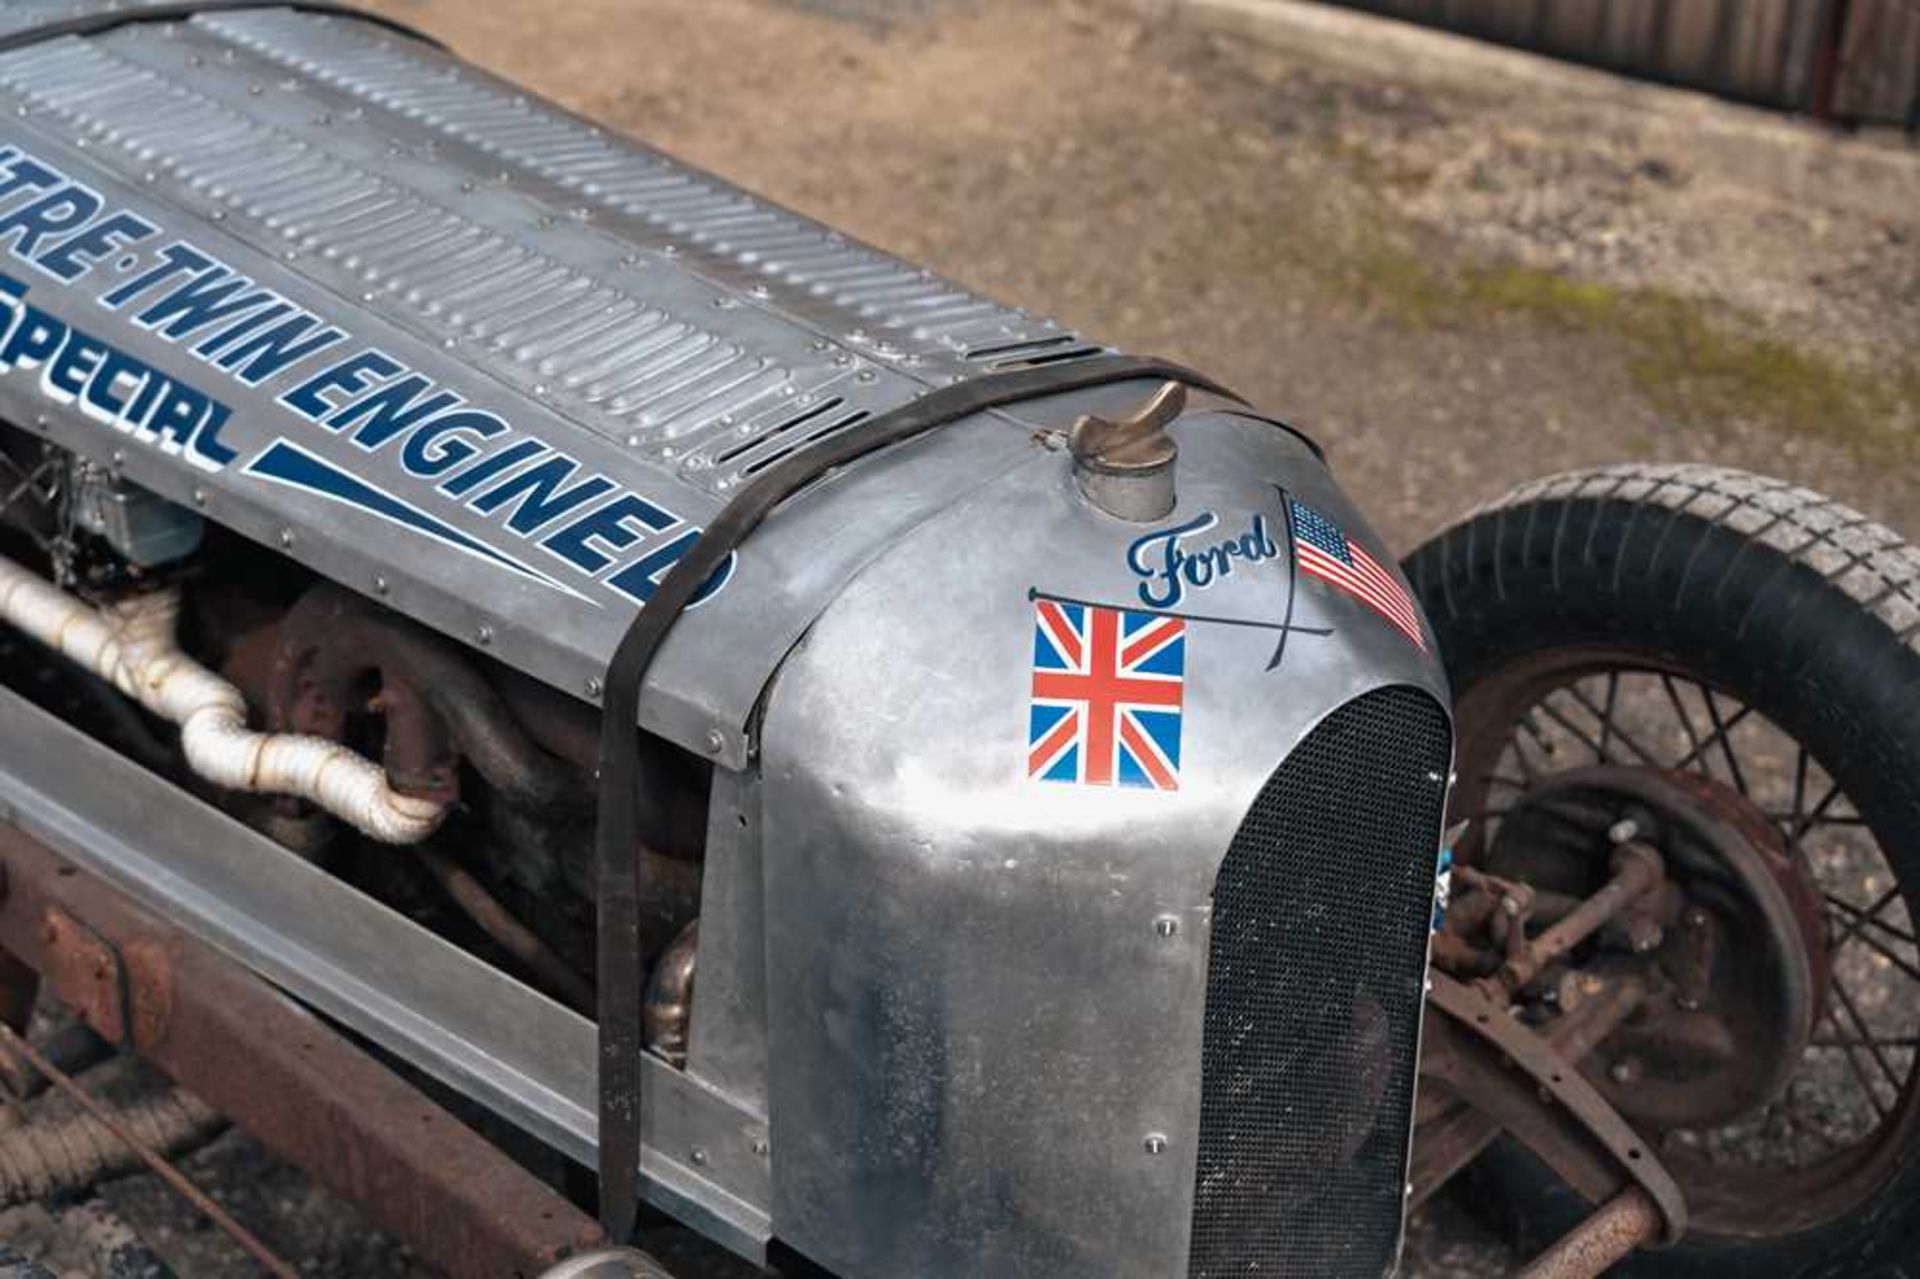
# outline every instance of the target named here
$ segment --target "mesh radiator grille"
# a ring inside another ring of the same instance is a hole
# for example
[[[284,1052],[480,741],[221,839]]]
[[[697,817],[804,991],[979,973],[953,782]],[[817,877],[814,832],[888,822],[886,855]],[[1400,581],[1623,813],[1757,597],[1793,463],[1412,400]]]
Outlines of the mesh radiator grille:
[[[1404,1180],[1436,851],[1452,740],[1444,712],[1430,696],[1412,688],[1390,687],[1362,696],[1327,716],[1270,778],[1239,828],[1216,879],[1204,1030],[1202,1110],[1189,1279],[1255,1275],[1278,1279],[1378,1279],[1393,1262],[1404,1206]]]

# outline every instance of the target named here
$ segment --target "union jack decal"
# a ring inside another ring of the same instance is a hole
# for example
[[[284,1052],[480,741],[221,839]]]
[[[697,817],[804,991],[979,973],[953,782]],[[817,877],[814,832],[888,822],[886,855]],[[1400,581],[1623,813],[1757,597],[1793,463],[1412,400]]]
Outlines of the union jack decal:
[[[1039,598],[1036,607],[1031,697],[1028,771],[1031,779],[1072,784],[1178,790],[1185,655],[1185,620],[1175,617]]]

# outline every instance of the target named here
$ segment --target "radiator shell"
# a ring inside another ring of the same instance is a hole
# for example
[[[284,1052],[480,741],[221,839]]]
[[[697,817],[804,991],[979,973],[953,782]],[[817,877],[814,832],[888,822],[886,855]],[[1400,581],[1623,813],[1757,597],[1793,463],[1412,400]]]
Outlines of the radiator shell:
[[[1372,792],[1412,803],[1405,836],[1380,854],[1395,892],[1333,892],[1364,864],[1330,865],[1278,885],[1301,913],[1345,912],[1334,962],[1363,968],[1377,943],[1396,1019],[1384,1061],[1395,1081],[1369,1128],[1384,1134],[1386,1159],[1369,1165],[1367,1191],[1393,1209],[1365,1220],[1364,1252],[1384,1269],[1397,1247],[1417,1020],[1449,746],[1444,686],[1434,660],[1357,601],[1299,578],[1293,604],[1295,632],[1275,669],[1276,634],[1255,624],[1284,616],[1291,582],[1284,561],[1247,566],[1182,601],[1187,623],[1179,789],[1065,784],[1028,775],[1036,594],[1137,604],[1142,580],[1127,555],[1143,528],[1101,515],[1075,496],[1066,455],[1043,451],[1032,464],[917,530],[853,582],[776,676],[765,710],[762,763],[774,1232],[837,1275],[1164,1276],[1189,1273],[1203,1123],[1203,1059],[1216,876],[1249,811],[1301,741],[1359,697],[1407,697],[1426,709],[1426,739],[1353,756]],[[1200,412],[1178,422],[1180,503],[1166,527],[1214,514],[1222,535],[1279,512],[1278,485],[1379,550],[1318,459],[1289,432],[1237,414]],[[1330,823],[1348,816],[1349,795],[1318,796]],[[1252,1273],[1320,1276],[1307,1262]],[[1322,1084],[1299,1079],[1303,1102]]]

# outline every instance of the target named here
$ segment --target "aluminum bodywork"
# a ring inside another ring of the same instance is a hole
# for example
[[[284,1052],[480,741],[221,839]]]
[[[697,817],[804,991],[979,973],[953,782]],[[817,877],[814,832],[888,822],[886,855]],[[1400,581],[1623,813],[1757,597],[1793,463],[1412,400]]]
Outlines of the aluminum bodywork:
[[[0,231],[0,269],[27,288],[26,302],[229,408],[219,440],[236,455],[217,472],[189,466],[38,386],[29,367],[0,378],[0,410],[74,450],[430,624],[587,699],[645,584],[613,585],[624,564],[656,577],[743,478],[791,448],[904,403],[925,387],[1032,358],[1062,359],[1097,349],[1050,323],[988,301],[580,120],[426,46],[365,23],[266,9],[59,39],[0,55],[0,145],[87,188],[102,204],[154,227],[64,282],[21,253],[23,234]],[[731,581],[678,632],[654,671],[650,727],[691,748],[743,763],[745,719],[769,671],[828,597],[889,539],[1022,458],[1026,432],[1003,415],[982,419],[864,468],[888,477],[828,506],[798,503],[744,553]],[[315,392],[335,408],[419,376],[420,395],[506,424],[490,438],[450,429],[410,471],[398,434],[370,448],[349,439],[363,425],[322,425],[288,407],[287,394],[330,368],[358,382]],[[341,336],[250,386],[218,362],[298,311]],[[485,512],[486,492],[545,465],[570,464],[567,481],[595,491],[549,519],[516,498]],[[216,291],[238,280],[218,320],[140,322],[144,310],[184,283]],[[208,264],[167,278],[114,307],[100,304],[184,247]],[[541,449],[455,495],[446,486],[528,441]],[[607,518],[564,558],[552,539],[598,510]],[[50,193],[14,182],[0,216]],[[47,10],[14,4],[0,18],[23,26]],[[486,455],[420,475],[473,443]],[[218,346],[220,334],[251,320],[260,327]]]
[[[1034,464],[926,525],[853,583],[815,627],[774,684],[764,723],[762,807],[781,818],[765,831],[767,914],[775,1228],[781,1236],[839,1273],[1138,1275],[1185,1273],[1201,1092],[1199,1052],[1214,875],[1244,813],[1290,747],[1333,708],[1373,688],[1404,682],[1446,697],[1431,661],[1364,608],[1301,586],[1292,617],[1300,627],[1272,667],[1290,587],[1286,561],[1242,564],[1178,606],[1209,621],[1188,621],[1179,790],[1066,785],[1030,779],[1025,750],[1036,592],[1139,607],[1143,578],[1129,563],[1129,547],[1155,530],[1216,516],[1195,542],[1241,535],[1256,516],[1283,521],[1278,486],[1353,529],[1360,521],[1309,448],[1283,429],[1231,413],[1201,413],[1177,423],[1180,503],[1165,523],[1144,528],[1102,515],[1076,496],[1066,455],[1041,449]]]
[[[686,1071],[649,1058],[643,1164],[649,1197],[750,1257],[775,1236],[845,1275],[1167,1275],[1185,1271],[1194,1205],[1211,893],[1225,851],[1276,767],[1335,708],[1392,685],[1447,699],[1435,658],[1360,600],[1295,571],[1290,498],[1391,563],[1305,440],[1211,396],[1171,424],[1173,512],[1142,524],[1103,513],[1076,482],[1066,433],[1086,413],[1122,420],[1158,388],[1133,382],[980,414],[827,476],[773,514],[668,643],[648,680],[645,727],[716,762]],[[341,18],[262,9],[58,39],[0,56],[0,417],[586,701],[651,585],[744,481],[790,452],[979,371],[1088,356],[1095,344],[963,290],[592,126],[405,37]],[[383,1045],[584,1162],[593,1154],[593,1027],[144,774],[90,797],[105,751],[1,696],[0,726],[59,748],[0,767],[0,792],[34,833]],[[1037,777],[1030,760],[1037,608],[1045,601],[1179,616],[1186,628],[1176,772],[1148,787]],[[0,7],[0,30],[44,10]]]

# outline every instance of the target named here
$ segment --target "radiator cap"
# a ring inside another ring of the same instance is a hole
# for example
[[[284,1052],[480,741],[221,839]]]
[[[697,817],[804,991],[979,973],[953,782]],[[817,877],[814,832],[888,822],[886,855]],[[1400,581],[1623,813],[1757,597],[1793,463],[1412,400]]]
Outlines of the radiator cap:
[[[1185,411],[1187,390],[1181,382],[1168,381],[1132,415],[1116,421],[1090,414],[1079,418],[1068,437],[1076,482],[1084,497],[1103,511],[1122,519],[1144,523],[1160,520],[1172,512],[1176,502],[1174,470],[1179,448],[1165,429]]]

